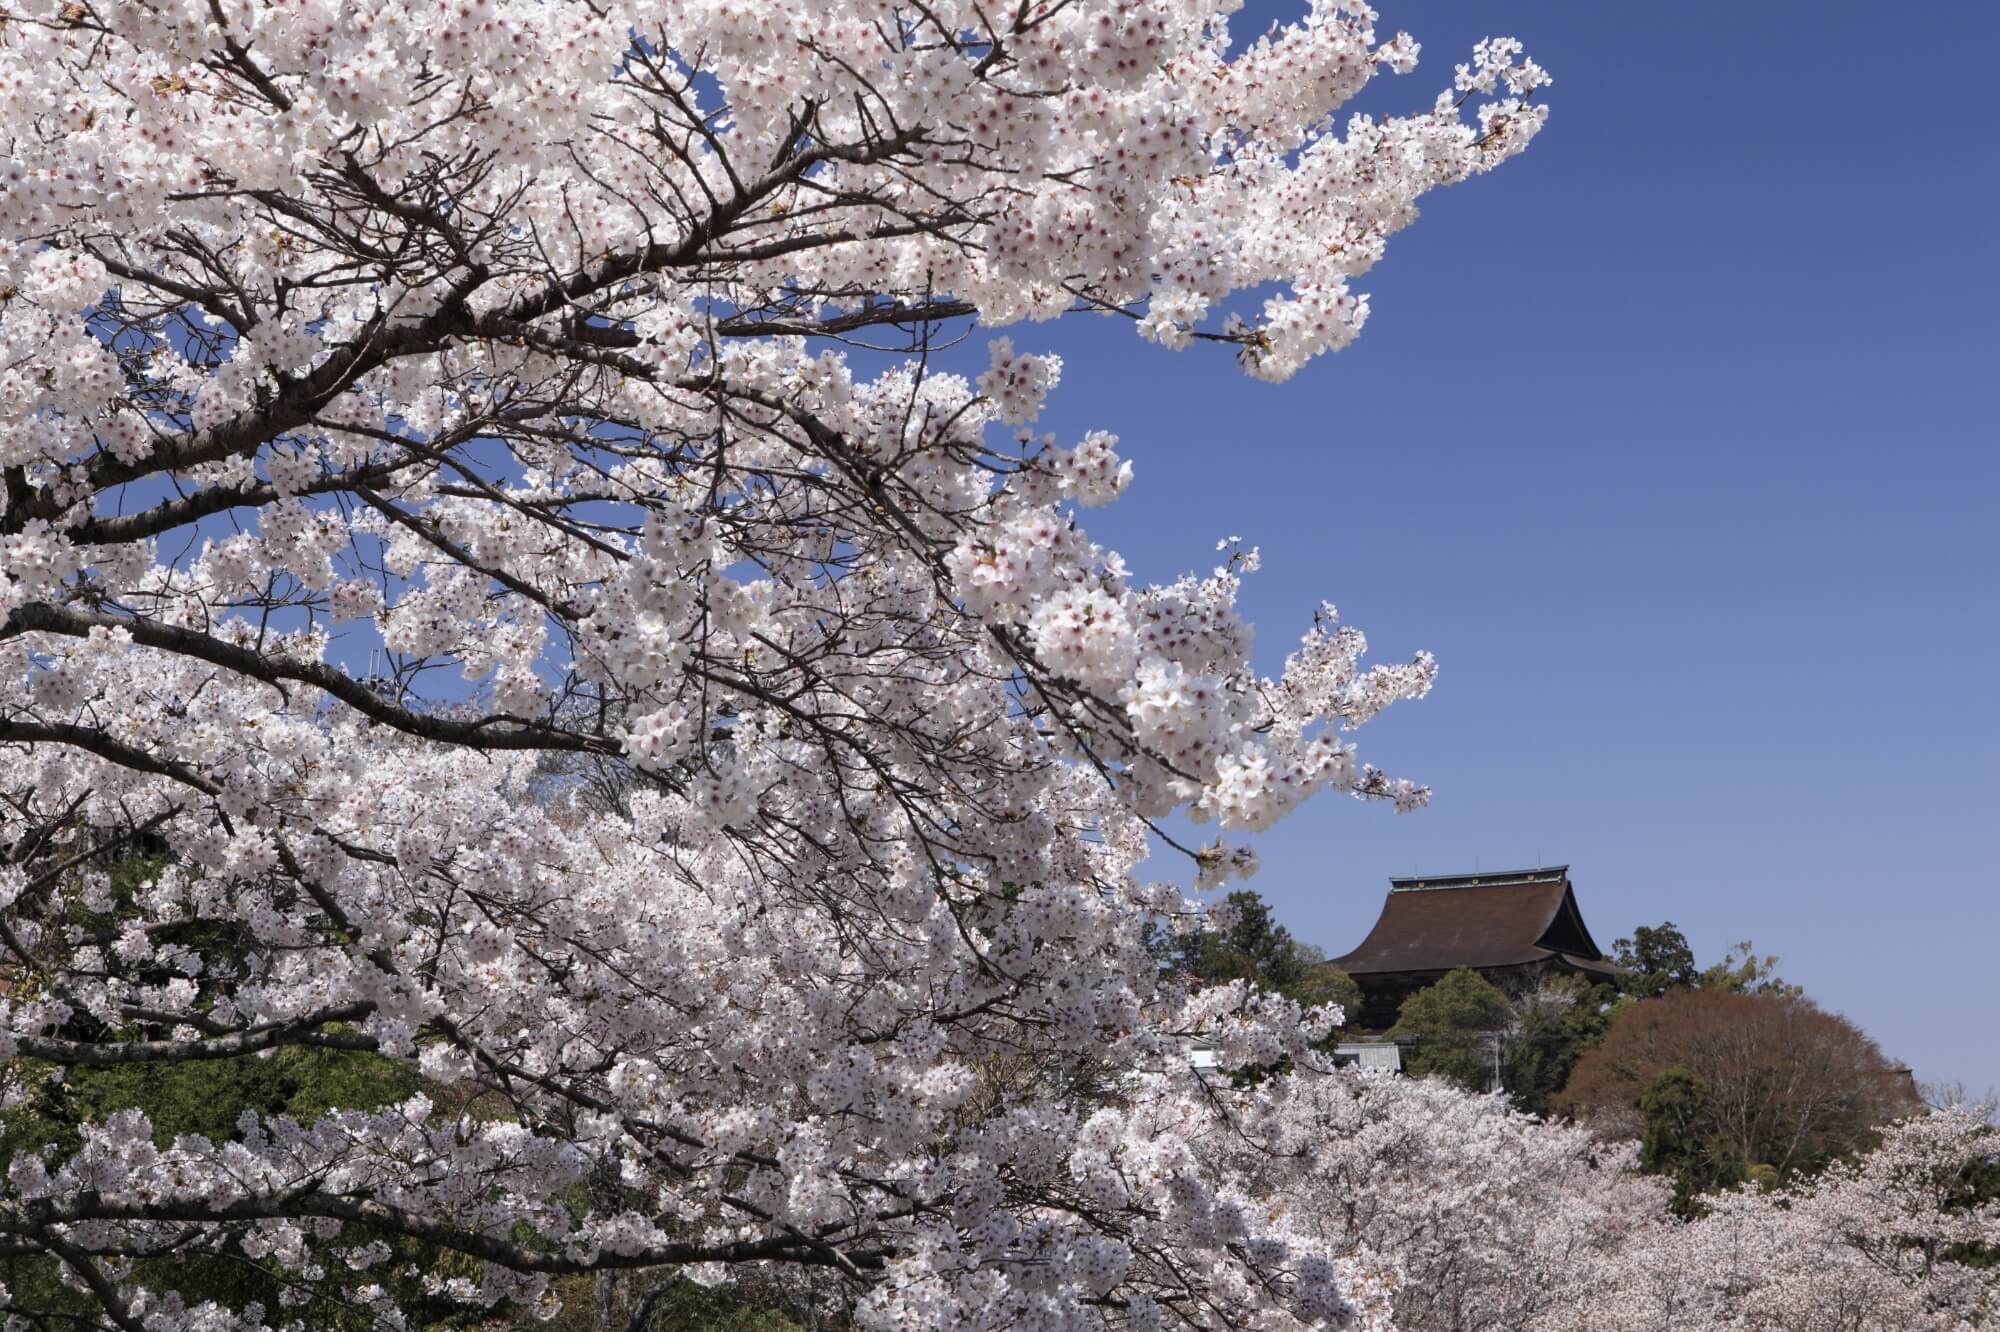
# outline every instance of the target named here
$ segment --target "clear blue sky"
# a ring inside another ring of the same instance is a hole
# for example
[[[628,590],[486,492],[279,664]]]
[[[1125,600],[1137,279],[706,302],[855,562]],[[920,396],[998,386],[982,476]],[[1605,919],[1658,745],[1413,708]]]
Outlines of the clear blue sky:
[[[1706,963],[1743,936],[1782,956],[1782,973],[1860,1024],[1921,1077],[2000,1087],[2000,903],[1996,903],[1996,525],[1996,202],[2000,140],[1990,69],[2000,26],[1988,5],[1467,3],[1388,3],[1382,28],[1408,27],[1425,45],[1418,71],[1370,92],[1369,109],[1421,108],[1480,36],[1513,33],[1554,76],[1550,127],[1503,170],[1436,195],[1364,283],[1375,309],[1361,341],[1278,388],[1248,381],[1214,348],[1171,355],[1094,318],[1014,330],[1017,347],[1068,353],[1071,369],[1042,424],[1069,437],[1092,425],[1117,431],[1139,471],[1133,491],[1088,524],[1149,577],[1212,565],[1215,538],[1239,532],[1266,555],[1246,600],[1273,670],[1325,595],[1389,658],[1431,648],[1444,668],[1431,699],[1397,707],[1359,734],[1365,757],[1436,786],[1434,807],[1410,817],[1325,799],[1262,840],[1261,890],[1296,934],[1339,953],[1361,939],[1391,875],[1568,862],[1598,942],[1671,917]]]

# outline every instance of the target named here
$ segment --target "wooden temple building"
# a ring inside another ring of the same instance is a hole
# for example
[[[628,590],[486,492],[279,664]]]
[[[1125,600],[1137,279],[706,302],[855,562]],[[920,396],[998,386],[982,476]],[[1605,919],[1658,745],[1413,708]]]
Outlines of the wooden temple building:
[[[1582,918],[1565,865],[1530,870],[1393,879],[1378,920],[1358,948],[1326,964],[1350,975],[1363,993],[1360,1012],[1349,1019],[1355,1029],[1380,1031],[1394,1025],[1403,999],[1458,967],[1470,968],[1504,990],[1518,991],[1551,974],[1575,973],[1610,980],[1622,974],[1594,942]]]

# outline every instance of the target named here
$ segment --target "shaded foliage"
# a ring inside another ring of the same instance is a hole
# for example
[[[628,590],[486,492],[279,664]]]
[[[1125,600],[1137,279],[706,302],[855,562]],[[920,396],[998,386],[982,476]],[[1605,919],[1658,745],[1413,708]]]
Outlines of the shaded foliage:
[[[1549,977],[1534,989],[1512,1000],[1510,1022],[1502,1047],[1501,1084],[1519,1108],[1538,1114],[1549,1113],[1554,1096],[1564,1087],[1577,1061],[1601,1040],[1612,1019],[1618,997],[1615,987],[1577,975]]]
[[[1358,1007],[1361,992],[1351,977],[1324,962],[1324,950],[1296,939],[1287,927],[1277,922],[1269,904],[1254,889],[1229,892],[1217,914],[1227,923],[1222,929],[1172,932],[1154,926],[1149,929],[1149,946],[1162,967],[1207,984],[1223,984],[1242,979],[1258,988],[1278,992],[1307,1007],[1336,1003],[1351,1013]]]
[[[396,1102],[419,1090],[421,1081],[410,1066],[367,1052],[290,1048],[272,1054],[181,1064],[155,1062],[62,1070],[26,1058],[9,1061],[5,1075],[20,1097],[0,1115],[0,1160],[11,1164],[20,1154],[69,1154],[81,1145],[81,1128],[127,1111],[142,1111],[152,1123],[155,1143],[163,1147],[188,1134],[223,1143],[237,1137],[241,1115],[285,1116],[307,1124],[333,1109],[365,1109]],[[141,1267],[171,1281],[191,1303],[209,1299],[232,1308],[251,1302],[286,1311],[303,1328],[358,1332],[376,1327],[375,1318],[246,1256],[231,1243],[190,1247],[170,1257],[141,1259]],[[444,1254],[427,1244],[348,1222],[341,1227],[341,1239],[357,1246],[379,1239],[390,1246],[381,1279],[414,1325],[437,1327],[477,1321],[460,1307],[431,1299],[423,1276],[477,1276],[478,1264]],[[44,1256],[0,1257],[0,1279],[18,1306],[63,1318],[88,1316],[92,1304],[60,1279],[54,1261]]]
[[[1709,1084],[1684,1067],[1676,1066],[1660,1073],[1648,1083],[1640,1095],[1639,1108],[1644,1120],[1639,1162],[1642,1169],[1673,1178],[1673,1211],[1684,1217],[1700,1213],[1699,1195],[1745,1181],[1748,1171],[1741,1154],[1712,1130],[1713,1112]]]
[[[1416,1076],[1440,1076],[1472,1091],[1490,1090],[1498,1079],[1498,1046],[1511,1020],[1511,1009],[1505,995],[1475,971],[1460,967],[1403,1001],[1397,1022],[1388,1034],[1406,1046],[1403,1057],[1406,1070]]]
[[[0,1065],[9,1094],[0,1116],[0,1163],[10,1166],[24,1155],[67,1157],[83,1145],[83,1128],[135,1110],[150,1120],[154,1145],[163,1148],[188,1135],[220,1143],[240,1139],[239,1120],[246,1115],[310,1123],[335,1109],[369,1109],[400,1102],[426,1087],[414,1065],[365,1051],[295,1045],[256,1055],[188,1062],[151,1060],[64,1068],[21,1056]],[[245,1255],[235,1244],[197,1244],[166,1258],[140,1259],[141,1271],[156,1271],[192,1302],[208,1300],[233,1308],[250,1302],[285,1311],[304,1328],[354,1331],[376,1326],[373,1317]],[[477,1263],[450,1259],[428,1244],[347,1223],[340,1238],[358,1246],[380,1238],[391,1248],[383,1279],[414,1324],[438,1326],[471,1321],[463,1309],[433,1300],[424,1289],[423,1275],[477,1275]],[[0,1256],[0,1282],[11,1294],[12,1308],[62,1320],[88,1317],[94,1305],[61,1279],[53,1260],[43,1255]],[[69,901],[64,917],[79,933],[115,930],[129,915],[135,892],[169,864],[166,857],[133,855],[104,867],[101,895]],[[175,941],[200,955],[204,978],[236,975],[251,963],[237,932],[198,927],[175,931]],[[70,1020],[76,1036],[94,1029],[94,1020],[80,1014]],[[141,1022],[134,1033],[156,1039],[170,1032]]]

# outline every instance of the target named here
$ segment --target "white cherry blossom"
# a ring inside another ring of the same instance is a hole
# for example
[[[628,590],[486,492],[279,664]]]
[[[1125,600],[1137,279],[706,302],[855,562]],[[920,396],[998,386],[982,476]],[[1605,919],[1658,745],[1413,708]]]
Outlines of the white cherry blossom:
[[[1263,1093],[1223,1099],[1186,1065],[1187,1042],[1209,1040],[1227,1064],[1311,1067],[1328,1019],[1232,986],[1195,995],[1151,964],[1143,927],[1197,909],[1186,891],[1254,870],[1254,849],[1218,841],[1161,870],[1170,815],[1255,831],[1324,790],[1414,807],[1425,790],[1357,763],[1347,731],[1431,684],[1430,658],[1372,672],[1328,609],[1277,677],[1260,676],[1235,601],[1255,558],[1152,585],[1091,538],[1078,513],[1124,493],[1146,442],[1024,436],[1065,369],[1025,322],[1096,311],[1192,355],[1219,341],[1257,378],[1282,379],[1359,333],[1368,303],[1353,287],[1430,190],[1488,170],[1524,147],[1543,123],[1540,68],[1495,40],[1414,115],[1337,119],[1341,104],[1417,55],[1364,5],[1324,3],[1238,47],[1215,0],[1087,0],[1053,6],[817,0],[0,0],[0,846],[7,847],[0,1040],[46,1066],[246,1058],[291,1045],[374,1052],[513,1107],[504,1121],[426,1097],[299,1122],[247,1114],[231,1139],[160,1142],[137,1114],[91,1124],[74,1156],[17,1159],[0,1194],[0,1243],[55,1263],[123,1332],[280,1327],[286,1310],[202,1305],[132,1258],[211,1244],[399,1328],[384,1242],[416,1237],[464,1257],[431,1293],[483,1309],[544,1309],[561,1277],[603,1272],[822,1271],[861,1326],[1293,1327],[1377,1321],[1380,1275],[1209,1169],[1199,1143],[1262,1107]],[[168,853],[128,900],[112,898],[103,865],[139,846]],[[948,347],[976,322],[988,364],[959,374]]]

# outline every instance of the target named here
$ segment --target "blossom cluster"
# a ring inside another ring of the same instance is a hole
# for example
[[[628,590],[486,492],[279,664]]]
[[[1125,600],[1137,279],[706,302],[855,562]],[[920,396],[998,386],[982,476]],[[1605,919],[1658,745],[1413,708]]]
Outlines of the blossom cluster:
[[[1325,609],[1277,675],[1262,674],[1236,601],[1256,554],[1152,586],[1086,533],[1078,514],[1128,490],[1131,448],[1107,432],[1026,435],[1066,367],[1017,330],[986,339],[983,370],[949,355],[963,329],[1097,310],[1170,347],[1222,342],[1259,378],[1282,379],[1355,335],[1368,307],[1351,287],[1427,192],[1503,162],[1540,128],[1542,72],[1505,40],[1484,43],[1444,97],[1413,116],[1336,118],[1378,72],[1407,73],[1417,49],[1358,3],[1325,4],[1239,48],[1213,0],[885,7],[873,0],[0,0],[0,843],[9,853],[0,948],[0,1053],[42,1069],[250,1059],[295,1046],[399,1061],[440,1095],[295,1121],[249,1115],[227,1141],[161,1141],[137,1115],[88,1124],[76,1151],[19,1157],[0,1192],[0,1247],[53,1268],[112,1324],[168,1332],[284,1326],[287,1311],[190,1300],[164,1255],[212,1249],[401,1328],[391,1263],[352,1227],[463,1258],[425,1277],[425,1298],[544,1312],[552,1278],[623,1269],[827,1271],[859,1326],[1334,1326],[1380,1318],[1380,1272],[1211,1171],[1196,1144],[1262,1105],[1219,1096],[1183,1057],[1198,1039],[1233,1066],[1315,1066],[1328,1018],[1230,986],[1195,994],[1153,967],[1144,928],[1195,903],[1148,855],[1173,815],[1253,833],[1323,790],[1414,807],[1426,792],[1357,761],[1351,730],[1431,685],[1431,659],[1364,670],[1362,638]],[[1254,850],[1220,841],[1194,853],[1195,888],[1254,869]],[[114,892],[108,869],[143,852],[149,872]]]

